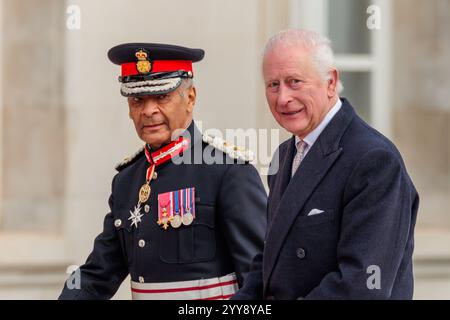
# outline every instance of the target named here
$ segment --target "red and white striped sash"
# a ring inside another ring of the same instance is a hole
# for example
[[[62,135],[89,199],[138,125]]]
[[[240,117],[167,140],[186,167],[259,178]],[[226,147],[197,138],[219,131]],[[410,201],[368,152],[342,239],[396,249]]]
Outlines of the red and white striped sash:
[[[222,300],[229,299],[238,289],[237,279],[235,273],[233,273],[225,276],[207,279],[203,279],[190,281],[171,282],[159,283],[140,283],[131,281],[132,300]]]

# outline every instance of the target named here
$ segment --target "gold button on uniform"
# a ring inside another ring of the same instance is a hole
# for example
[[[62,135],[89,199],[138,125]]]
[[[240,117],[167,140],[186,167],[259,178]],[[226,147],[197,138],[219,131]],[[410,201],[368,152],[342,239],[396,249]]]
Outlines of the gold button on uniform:
[[[145,213],[149,213],[150,209],[150,206],[149,205],[145,205],[144,208]]]
[[[116,219],[114,223],[115,227],[117,228],[121,226],[122,224],[122,223],[121,219]]]
[[[141,239],[141,241],[140,239],[138,244],[140,248],[141,248],[145,247],[145,240]]]

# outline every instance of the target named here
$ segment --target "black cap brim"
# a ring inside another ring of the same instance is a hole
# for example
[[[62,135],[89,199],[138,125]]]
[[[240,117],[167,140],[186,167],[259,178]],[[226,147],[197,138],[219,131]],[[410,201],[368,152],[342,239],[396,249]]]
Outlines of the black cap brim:
[[[148,60],[189,60],[193,62],[197,62],[203,59],[205,54],[204,50],[173,45],[152,43],[125,43],[111,48],[108,52],[108,57],[112,63],[119,65],[136,60],[135,54],[137,48],[146,50],[148,53]]]

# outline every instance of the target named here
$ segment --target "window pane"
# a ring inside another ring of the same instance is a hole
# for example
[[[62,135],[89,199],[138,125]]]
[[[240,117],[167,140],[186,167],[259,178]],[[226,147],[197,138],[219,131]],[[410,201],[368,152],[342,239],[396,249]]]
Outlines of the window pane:
[[[328,20],[329,22],[329,36],[333,43],[333,47],[336,54],[344,54],[348,53],[355,54],[369,54],[371,49],[370,42],[370,31],[365,24],[369,16],[366,11],[371,4],[371,0],[329,0]]]
[[[341,94],[341,96],[347,98],[352,105],[355,109],[359,116],[369,123],[371,120],[370,116],[371,86],[370,72],[341,72],[341,79],[344,86],[344,90]]]

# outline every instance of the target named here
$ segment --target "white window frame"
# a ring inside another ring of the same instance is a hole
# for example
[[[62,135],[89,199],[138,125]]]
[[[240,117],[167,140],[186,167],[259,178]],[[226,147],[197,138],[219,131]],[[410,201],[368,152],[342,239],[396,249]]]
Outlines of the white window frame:
[[[377,5],[381,11],[381,29],[370,31],[372,52],[369,54],[339,54],[335,56],[338,69],[342,72],[369,72],[371,80],[371,97],[369,103],[370,109],[371,125],[388,137],[392,137],[391,121],[391,83],[391,39],[392,23],[391,25],[392,3],[388,0],[371,0],[372,4]],[[289,0],[289,9],[290,27],[295,28],[304,28],[313,30],[328,37],[328,0]]]

